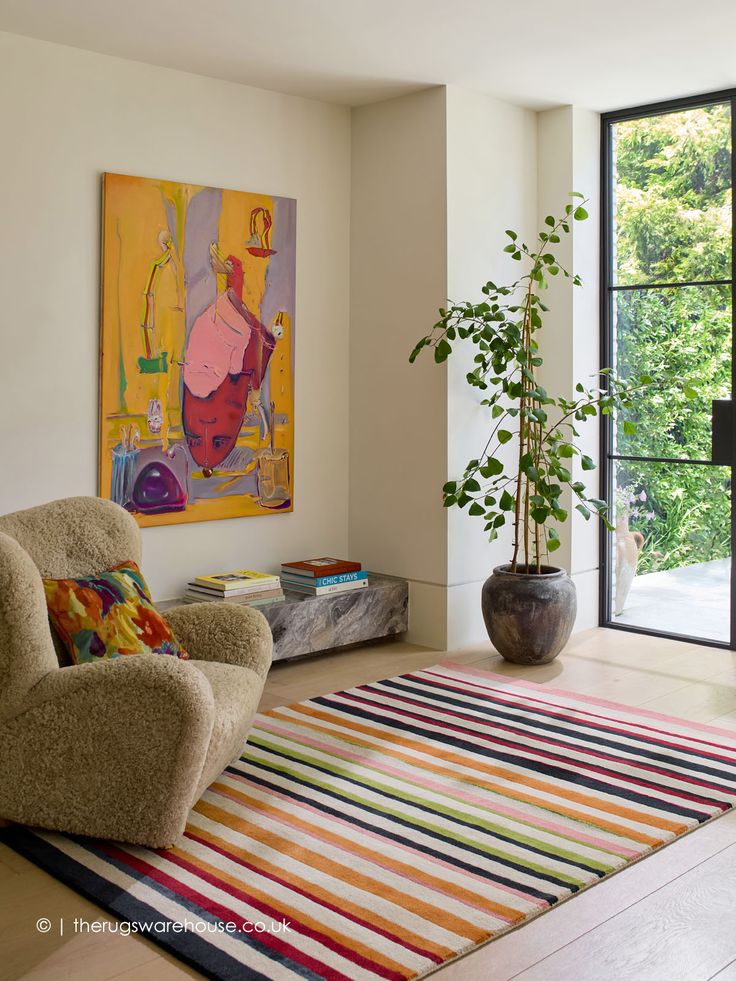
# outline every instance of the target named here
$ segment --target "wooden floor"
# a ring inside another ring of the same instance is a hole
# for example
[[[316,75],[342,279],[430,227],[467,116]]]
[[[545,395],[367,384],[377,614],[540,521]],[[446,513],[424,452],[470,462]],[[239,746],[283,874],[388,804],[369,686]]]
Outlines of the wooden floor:
[[[434,974],[438,981],[676,981],[736,981],[736,812],[732,812]],[[564,655],[550,665],[525,670],[505,663],[484,648],[452,653],[452,658],[487,669],[696,720],[736,729],[736,654],[611,630],[594,630],[575,636]],[[39,981],[155,981],[200,976],[146,941],[134,937],[74,932],[73,920],[112,921],[103,912],[5,847],[0,846],[0,981],[23,978]],[[272,669],[263,698],[264,709],[429,665],[448,656],[400,642],[278,665]],[[52,931],[42,936],[35,928],[40,916],[52,921]],[[59,921],[64,917],[65,935],[60,937]]]

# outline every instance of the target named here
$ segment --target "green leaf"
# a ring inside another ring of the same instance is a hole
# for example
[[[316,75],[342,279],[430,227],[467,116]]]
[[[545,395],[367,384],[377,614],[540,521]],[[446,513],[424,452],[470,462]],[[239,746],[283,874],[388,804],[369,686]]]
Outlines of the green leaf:
[[[495,404],[492,408],[492,418],[495,419],[499,418],[503,414],[504,410],[502,406]]]
[[[571,191],[570,194],[571,197],[575,197],[577,198],[584,199],[585,195],[580,192],[576,191]]]
[[[500,508],[504,511],[513,511],[515,508],[515,498],[506,490],[504,490],[501,496],[499,504]]]
[[[484,465],[480,469],[481,475],[485,478],[493,477],[503,473],[503,465],[500,460],[494,457],[488,457]]]
[[[457,481],[451,481],[446,483],[443,487],[443,492],[446,494],[452,494],[456,491],[457,487]]]
[[[584,471],[590,471],[595,469],[596,465],[592,458],[586,454],[581,457],[581,466]]]
[[[437,364],[441,363],[447,360],[447,357],[452,353],[452,349],[450,345],[446,340],[442,339],[435,348],[434,357]]]
[[[625,420],[623,424],[623,430],[626,435],[632,435],[636,433],[637,429],[636,424],[629,420]]]
[[[554,217],[550,215],[549,215],[545,217],[545,224],[551,227],[554,227],[555,223],[556,223]]]
[[[580,503],[575,506],[576,510],[582,514],[586,521],[590,520],[590,512],[584,504]]]
[[[498,440],[502,445],[508,443],[512,438],[512,433],[506,430],[502,429],[498,431],[497,436]]]
[[[584,220],[588,218],[588,212],[584,207],[580,206],[575,209],[573,215],[574,219],[580,221]]]
[[[465,481],[463,490],[466,492],[476,492],[480,491],[480,484],[476,479],[471,477]]]
[[[698,398],[698,391],[688,384],[683,385],[683,392],[686,398],[690,400]]]
[[[469,514],[473,516],[479,516],[484,514],[485,510],[483,506],[478,502],[474,502],[471,506],[469,510]]]
[[[549,517],[551,512],[548,507],[541,506],[532,508],[530,512],[532,519],[538,524],[543,524]]]
[[[517,246],[512,243],[513,244],[506,245],[503,250],[504,252],[509,253],[515,253],[517,250]]]
[[[429,337],[424,337],[418,342],[412,351],[409,357],[409,362],[413,364],[421,350],[430,343]]]
[[[508,229],[507,229],[505,233],[508,237],[514,241],[518,238],[518,236],[516,232],[512,230]],[[493,285],[489,283],[489,287]]]

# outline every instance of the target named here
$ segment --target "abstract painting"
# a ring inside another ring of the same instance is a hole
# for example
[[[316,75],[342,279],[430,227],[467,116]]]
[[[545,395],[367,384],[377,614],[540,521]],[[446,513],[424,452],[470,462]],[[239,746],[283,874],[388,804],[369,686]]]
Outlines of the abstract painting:
[[[100,416],[100,493],[131,511],[143,526],[287,512],[293,509],[294,402],[293,398],[296,206],[293,199],[162,180],[104,174]]]

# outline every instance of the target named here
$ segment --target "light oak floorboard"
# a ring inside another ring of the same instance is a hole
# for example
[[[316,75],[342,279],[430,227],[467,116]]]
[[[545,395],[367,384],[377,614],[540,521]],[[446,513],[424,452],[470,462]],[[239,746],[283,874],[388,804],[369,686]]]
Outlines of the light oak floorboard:
[[[602,981],[707,981],[731,964],[736,953],[733,920],[733,905],[736,892],[736,843],[704,862],[527,970],[514,975],[515,981],[569,981],[573,977]]]
[[[734,960],[721,971],[712,978],[711,981],[736,981],[736,960]]]
[[[566,977],[566,981],[655,980],[665,974],[637,973],[660,970],[651,949],[656,937],[661,951],[671,943],[680,954],[667,956],[667,981],[736,980],[736,932],[733,928],[733,898],[736,894],[736,814],[728,814],[523,926],[433,974],[441,981],[538,981]],[[504,662],[486,644],[448,654],[399,641],[274,665],[264,691],[261,710],[451,660],[505,675],[736,729],[736,654],[695,645],[597,628],[575,636],[562,656],[550,664],[529,669]],[[0,844],[0,981],[28,978],[34,981],[165,981],[199,975],[143,938],[107,934],[73,935],[73,917],[111,921],[111,917]],[[34,925],[41,915],[68,923],[65,933],[38,934]],[[729,912],[723,912],[724,888],[730,891]],[[585,949],[597,952],[583,960]],[[666,939],[661,923],[668,923]]]

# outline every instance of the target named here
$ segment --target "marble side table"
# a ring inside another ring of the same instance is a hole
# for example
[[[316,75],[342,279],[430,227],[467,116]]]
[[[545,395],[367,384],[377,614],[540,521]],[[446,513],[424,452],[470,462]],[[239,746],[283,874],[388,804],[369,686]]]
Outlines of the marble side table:
[[[274,640],[274,661],[376,640],[405,632],[408,628],[408,582],[402,579],[369,573],[368,586],[362,589],[316,597],[284,589],[286,601],[258,607],[270,624]]]

